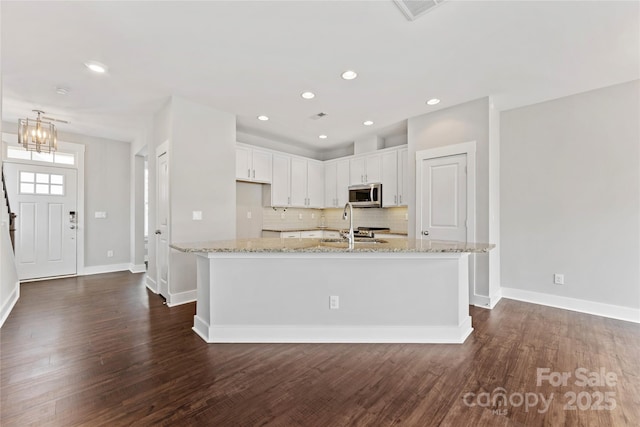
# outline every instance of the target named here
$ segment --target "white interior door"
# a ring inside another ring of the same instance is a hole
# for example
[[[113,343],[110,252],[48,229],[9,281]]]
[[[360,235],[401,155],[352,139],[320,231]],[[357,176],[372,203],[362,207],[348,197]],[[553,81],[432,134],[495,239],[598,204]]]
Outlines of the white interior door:
[[[168,270],[169,262],[169,162],[167,149],[162,147],[158,147],[157,158],[157,228],[155,232],[156,236],[156,256],[158,287],[158,292],[167,299],[169,296]]]
[[[76,260],[77,244],[77,171],[72,169],[12,163],[5,163],[4,168],[12,210],[17,214],[16,221],[15,250],[18,279],[23,280],[77,274]]]
[[[418,171],[420,180],[418,207],[419,211],[417,237],[439,240],[460,241],[467,241],[467,180],[466,175],[467,157],[465,153],[451,156],[420,160]]]

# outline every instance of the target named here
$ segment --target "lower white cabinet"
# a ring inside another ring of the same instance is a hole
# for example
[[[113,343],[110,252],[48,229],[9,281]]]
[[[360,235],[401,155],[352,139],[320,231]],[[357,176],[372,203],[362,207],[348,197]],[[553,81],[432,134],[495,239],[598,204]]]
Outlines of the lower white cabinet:
[[[334,239],[341,238],[340,232],[338,231],[328,230],[324,230],[323,233],[323,238],[329,238]]]
[[[303,238],[323,238],[323,230],[313,230],[311,231],[304,231],[300,232],[300,237]]]
[[[407,238],[407,235],[397,234],[378,233],[378,234],[375,235],[376,238],[383,239],[405,238]]]

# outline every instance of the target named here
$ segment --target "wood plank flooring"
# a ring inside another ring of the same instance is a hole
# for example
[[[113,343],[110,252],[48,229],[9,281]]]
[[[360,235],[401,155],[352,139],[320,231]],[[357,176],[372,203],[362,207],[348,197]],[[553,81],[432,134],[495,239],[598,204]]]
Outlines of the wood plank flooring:
[[[493,311],[471,307],[475,332],[461,345],[369,344],[206,344],[191,330],[195,303],[170,308],[143,286],[144,275],[124,272],[30,283],[21,286],[21,298],[0,332],[0,424],[4,426],[114,426],[137,425],[200,426],[628,426],[640,426],[640,325],[503,299]],[[576,369],[601,370],[617,375],[616,385],[577,385]],[[571,373],[566,385],[537,384],[537,368],[549,368],[549,372]],[[551,402],[546,410],[540,396]]]

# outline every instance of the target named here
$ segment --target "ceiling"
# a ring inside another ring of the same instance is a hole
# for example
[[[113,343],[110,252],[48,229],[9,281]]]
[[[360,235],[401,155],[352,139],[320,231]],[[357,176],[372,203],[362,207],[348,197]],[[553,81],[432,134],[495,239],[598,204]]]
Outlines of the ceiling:
[[[402,129],[405,119],[489,95],[498,109],[504,110],[640,78],[640,2],[600,2],[448,1],[414,21],[408,21],[391,0],[365,1],[54,2],[1,1],[3,119],[11,121],[29,114],[36,107],[71,123],[58,129],[131,142],[141,130],[139,126],[173,94],[237,115],[238,130],[321,150],[345,146],[355,139],[377,134],[384,136]],[[109,66],[108,75],[94,75],[82,63],[93,59]],[[348,68],[359,72],[357,80],[345,81],[339,75]],[[436,96],[443,101],[437,106],[426,106],[425,101]],[[310,89],[317,97],[304,101],[299,94]],[[69,89],[67,96],[55,93],[58,85]],[[328,114],[320,120],[309,119],[320,111]],[[256,119],[261,113],[270,117],[265,123]],[[364,120],[373,120],[374,126],[364,127]]]

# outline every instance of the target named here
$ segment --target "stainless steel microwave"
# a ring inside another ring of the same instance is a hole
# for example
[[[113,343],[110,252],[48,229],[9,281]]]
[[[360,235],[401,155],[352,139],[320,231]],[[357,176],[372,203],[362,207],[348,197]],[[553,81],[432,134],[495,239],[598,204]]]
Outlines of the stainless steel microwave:
[[[382,183],[373,183],[371,184],[349,186],[349,202],[355,207],[369,207],[382,208]]]

